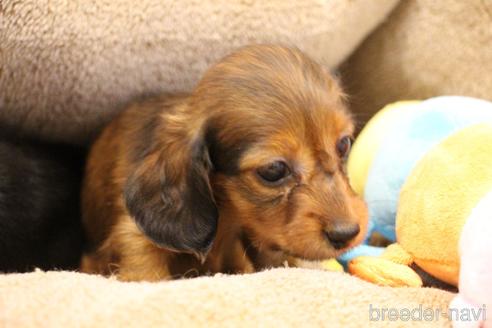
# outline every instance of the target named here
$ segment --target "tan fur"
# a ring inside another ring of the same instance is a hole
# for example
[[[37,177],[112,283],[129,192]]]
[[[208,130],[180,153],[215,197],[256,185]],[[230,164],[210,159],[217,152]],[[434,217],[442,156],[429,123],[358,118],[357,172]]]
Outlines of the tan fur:
[[[343,102],[343,95],[337,83],[318,65],[296,49],[263,45],[243,48],[225,58],[207,72],[192,94],[165,96],[135,104],[125,111],[105,129],[91,149],[83,191],[83,218],[92,246],[82,262],[82,270],[106,274],[115,273],[121,280],[155,280],[184,275],[196,275],[212,272],[250,272],[266,266],[278,266],[290,256],[314,260],[332,257],[359,243],[365,234],[367,212],[364,203],[351,190],[345,172],[345,162],[336,152],[337,139],[353,133],[353,124]],[[324,239],[323,230],[349,222],[358,223],[361,231],[344,249],[336,250]],[[293,173],[279,186],[272,187],[261,182],[255,170],[277,159],[287,162]],[[208,229],[213,222],[214,208],[218,208],[218,224],[211,248],[205,243],[201,249],[189,248],[189,238],[204,239],[196,223]],[[168,235],[182,250],[159,246],[159,242],[165,243],[154,223],[172,232]],[[130,213],[128,206],[141,216],[139,227]],[[169,211],[178,213],[163,221]],[[199,151],[203,144],[207,151],[205,155]],[[180,215],[187,221],[190,226],[184,225]],[[162,216],[153,216],[162,209]]]

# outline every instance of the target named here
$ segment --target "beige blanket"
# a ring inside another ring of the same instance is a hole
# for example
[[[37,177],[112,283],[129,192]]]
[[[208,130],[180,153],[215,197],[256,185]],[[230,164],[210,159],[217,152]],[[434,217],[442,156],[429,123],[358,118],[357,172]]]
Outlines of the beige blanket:
[[[235,48],[250,43],[283,43],[297,46],[328,67],[333,68],[347,57],[365,37],[382,22],[399,0],[325,0],[268,0],[136,0],[0,0],[0,125],[10,125],[16,130],[47,139],[84,143],[130,99],[147,94],[191,89],[208,66]]]
[[[386,104],[405,99],[423,99],[444,95],[464,95],[492,100],[492,34],[492,1],[488,0],[405,0],[393,11],[386,22],[370,35],[344,65],[343,75],[354,110],[362,123]]]
[[[425,288],[421,289],[378,287],[346,274],[305,269],[281,268],[254,274],[232,276],[220,275],[195,279],[153,283],[125,283],[103,277],[72,272],[37,272],[25,274],[0,275],[0,327],[189,327],[197,326],[206,327],[217,326],[240,327],[294,327],[317,326],[337,327],[392,326],[413,325],[417,323],[435,327],[451,325],[448,319],[441,315],[437,316],[436,311],[445,311],[453,294],[441,290]],[[391,322],[388,314],[391,308],[393,312],[414,311],[407,322],[403,316]],[[432,318],[423,314],[426,309],[433,309]],[[381,317],[385,310],[385,319]]]

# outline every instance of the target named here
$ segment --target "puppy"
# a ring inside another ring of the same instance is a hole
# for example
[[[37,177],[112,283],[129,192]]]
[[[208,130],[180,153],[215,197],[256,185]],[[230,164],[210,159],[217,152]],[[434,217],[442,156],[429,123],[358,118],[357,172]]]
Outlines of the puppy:
[[[84,151],[63,145],[44,144],[16,136],[4,134],[5,129],[1,128],[0,139],[0,272],[21,272],[30,271],[37,267],[45,270],[52,269],[78,269],[82,253],[84,239],[80,216],[80,191],[82,178]]]
[[[192,94],[164,96],[132,105],[106,128],[94,144],[89,156],[83,188],[83,219],[91,247],[81,263],[83,271],[117,275],[121,280],[158,280],[191,273],[200,274],[211,272],[251,272],[265,267],[279,265],[289,256],[312,260],[334,257],[361,241],[366,230],[367,212],[364,203],[351,189],[345,171],[345,164],[350,148],[354,126],[343,101],[343,95],[337,83],[321,67],[297,49],[271,45],[258,45],[243,48],[225,58],[207,71]]]

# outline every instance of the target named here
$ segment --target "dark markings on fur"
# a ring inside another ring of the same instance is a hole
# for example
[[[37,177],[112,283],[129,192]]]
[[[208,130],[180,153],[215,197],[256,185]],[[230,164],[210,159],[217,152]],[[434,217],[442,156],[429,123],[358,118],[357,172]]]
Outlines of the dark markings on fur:
[[[227,145],[225,141],[218,140],[218,128],[210,126],[206,129],[205,140],[208,147],[210,157],[214,170],[223,174],[230,176],[238,175],[240,173],[240,169],[239,165],[242,154],[247,151],[252,141],[247,138],[242,139],[236,142],[229,142]]]
[[[267,208],[277,206],[281,202],[285,195],[282,193],[272,197],[267,197],[260,195],[254,190],[250,188],[245,184],[238,184],[238,190],[242,197],[243,197],[252,203],[261,208]]]
[[[297,203],[293,198],[295,194],[302,186],[300,185],[295,185],[293,188],[288,191],[287,200],[287,204],[285,220],[285,224],[289,224],[293,219],[298,207]]]
[[[142,122],[139,122],[139,129],[135,132],[133,147],[131,147],[132,151],[130,155],[131,156],[130,160],[133,162],[137,162],[142,160],[153,151],[156,151],[156,143],[155,145],[156,134],[161,122],[159,119],[159,115],[162,111],[162,106],[156,105],[152,106],[141,106],[142,112],[138,114],[142,116]]]
[[[165,163],[160,163],[155,167],[147,171],[143,176],[131,175],[125,185],[124,192],[127,208],[144,234],[159,246],[172,250],[196,254],[201,256],[207,253],[211,246],[217,230],[218,211],[214,201],[208,175],[211,165],[203,142],[199,142],[192,147],[186,176],[178,178],[178,181],[171,181],[166,176]]]

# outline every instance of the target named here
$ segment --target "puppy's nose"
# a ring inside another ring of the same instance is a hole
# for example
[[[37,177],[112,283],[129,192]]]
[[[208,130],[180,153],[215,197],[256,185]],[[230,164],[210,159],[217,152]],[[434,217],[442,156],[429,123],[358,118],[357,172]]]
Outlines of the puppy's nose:
[[[335,249],[339,250],[345,247],[349,242],[352,239],[361,231],[359,225],[354,223],[355,224],[349,224],[337,225],[326,230],[325,231],[325,236]]]

